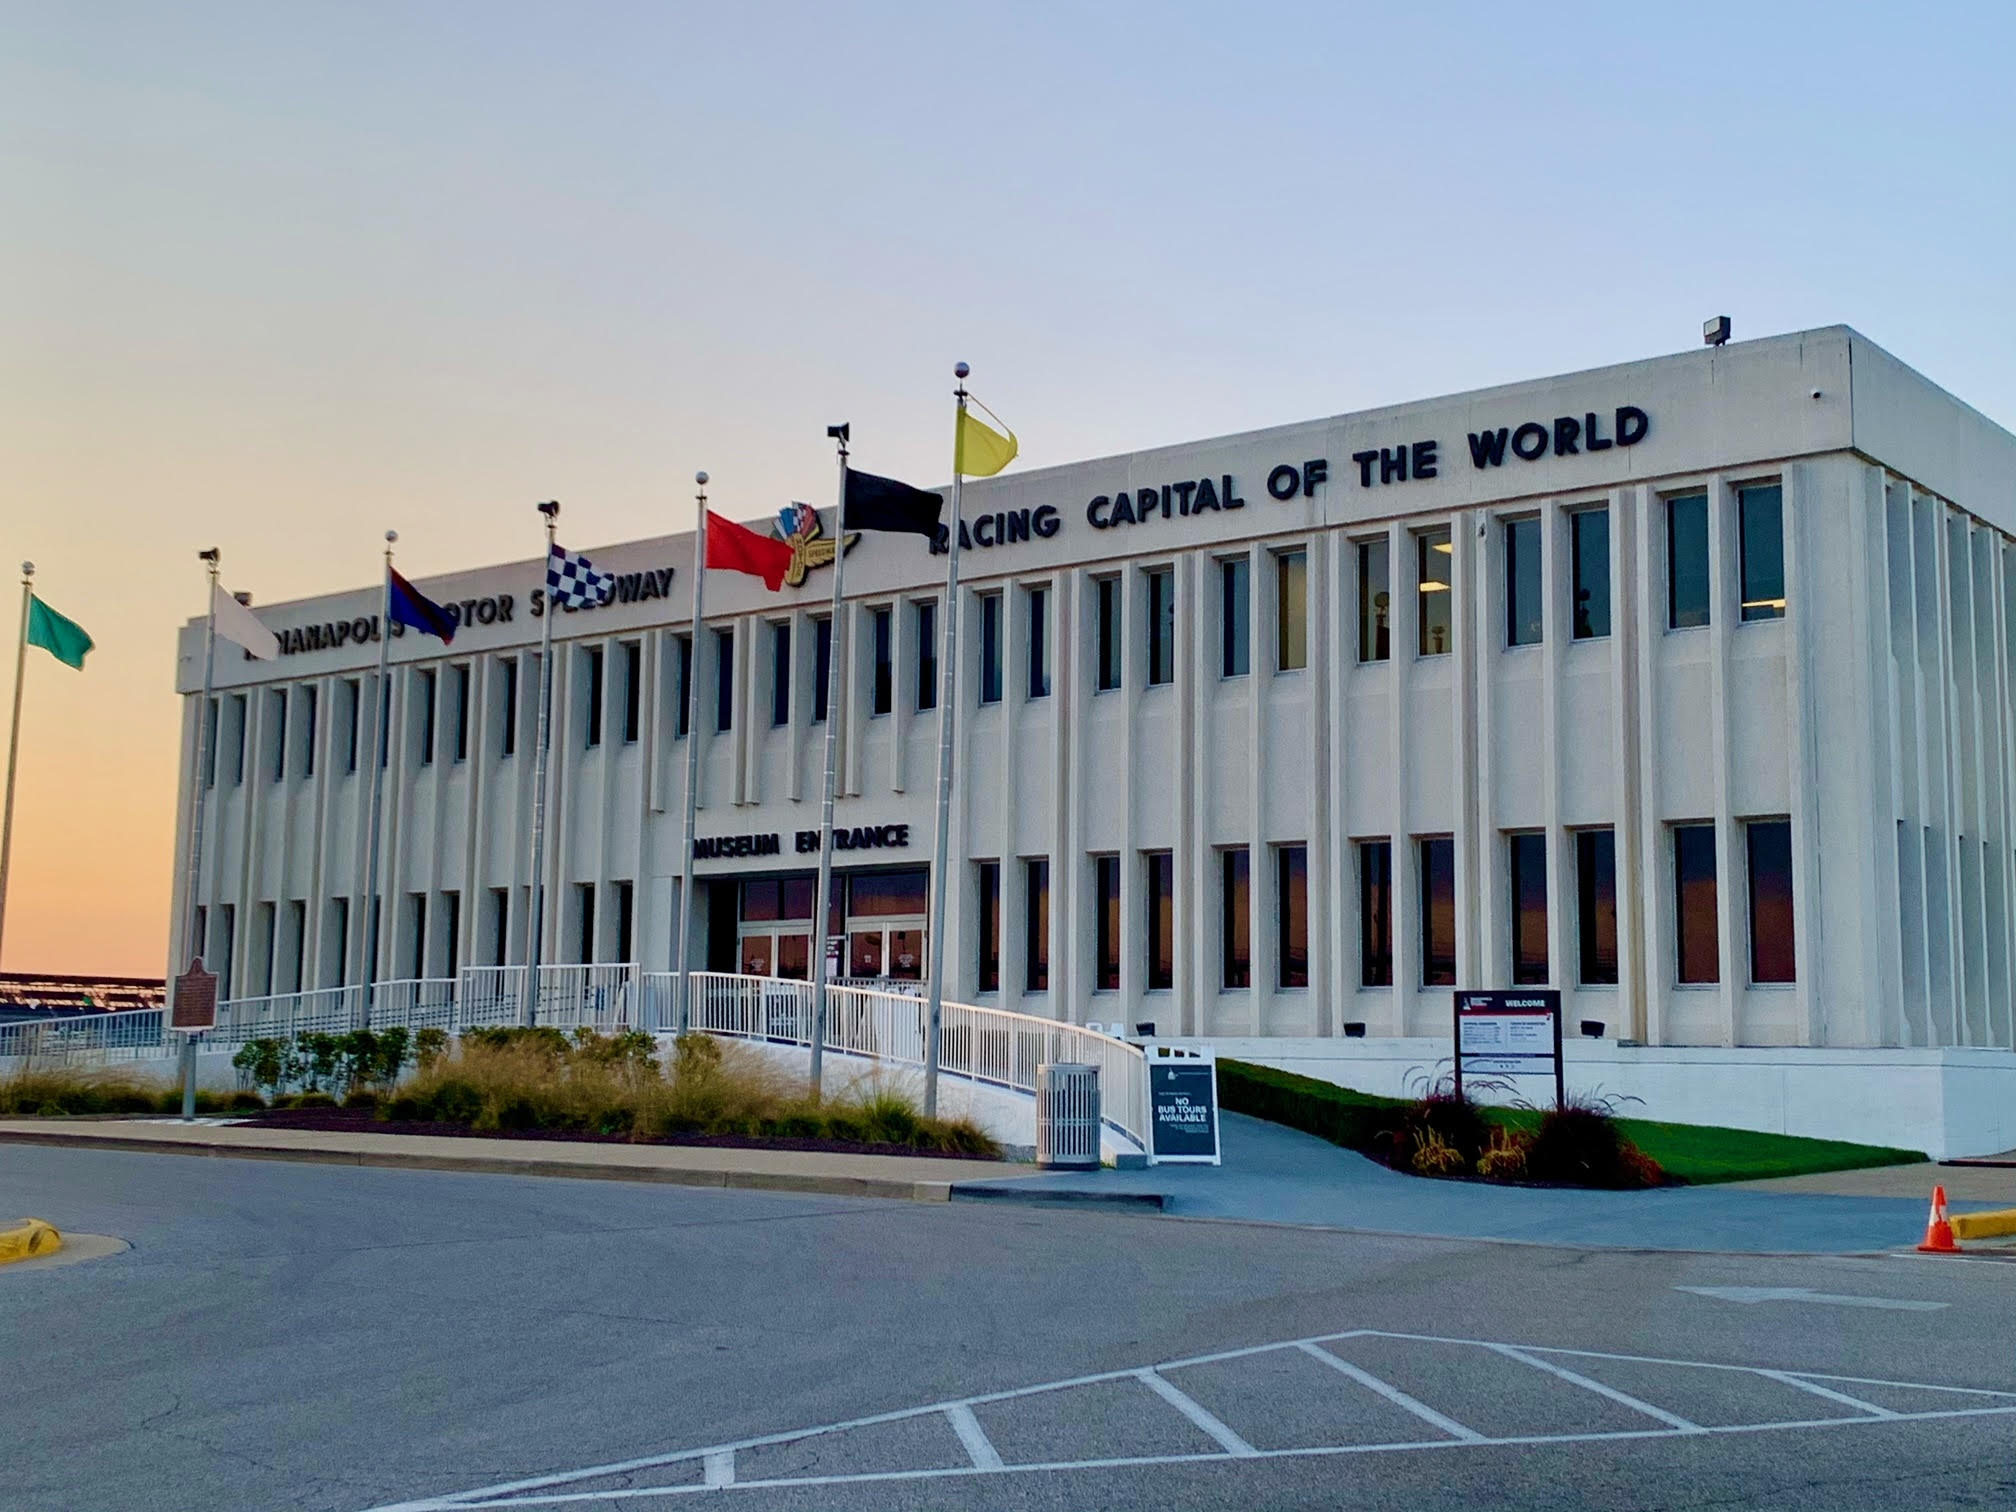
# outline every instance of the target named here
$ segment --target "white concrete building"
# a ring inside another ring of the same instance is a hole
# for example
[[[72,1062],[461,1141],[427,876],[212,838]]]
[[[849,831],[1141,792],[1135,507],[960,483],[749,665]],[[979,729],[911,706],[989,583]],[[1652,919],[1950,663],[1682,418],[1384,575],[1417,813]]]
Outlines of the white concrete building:
[[[1369,1086],[1367,1066],[1428,1063],[1450,1028],[1450,988],[1554,984],[1611,1091],[1646,1092],[1652,1114],[1838,1133],[1843,1064],[1920,1093],[1898,1129],[1926,1148],[2016,1142],[2016,718],[2016,439],[1843,326],[971,483],[966,490],[948,996],[1081,1021],[1141,1023]],[[711,573],[698,655],[692,653],[688,535],[595,548],[572,510],[561,538],[621,577],[617,600],[557,624],[544,959],[671,963],[688,738],[702,741],[695,966],[804,974],[819,815],[829,568],[774,596],[751,577]],[[287,652],[269,664],[220,653],[200,908],[228,997],[359,980],[377,587],[258,609]],[[525,560],[418,582],[464,620],[452,646],[410,632],[394,639],[378,975],[392,979],[524,959],[542,565]],[[921,975],[934,788],[943,560],[915,537],[864,536],[847,559],[839,815],[848,975]],[[202,623],[181,632],[186,835],[202,681]],[[1726,1109],[1740,1064],[1776,1111]],[[700,729],[686,734],[681,693],[689,665],[702,682]]]

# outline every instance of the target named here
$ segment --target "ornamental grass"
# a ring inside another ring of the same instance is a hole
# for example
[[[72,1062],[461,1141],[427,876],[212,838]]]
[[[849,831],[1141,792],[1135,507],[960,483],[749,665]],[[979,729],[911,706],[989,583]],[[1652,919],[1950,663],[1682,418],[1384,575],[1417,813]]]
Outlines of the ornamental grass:
[[[0,1117],[48,1117],[131,1114],[179,1113],[183,1104],[179,1082],[147,1075],[130,1066],[77,1065],[50,1060],[33,1062],[0,1078]],[[265,1101],[253,1092],[216,1092],[204,1089],[197,1092],[196,1107],[199,1113],[211,1114],[262,1109]]]
[[[584,1031],[570,1038],[551,1028],[471,1031],[453,1048],[426,1058],[378,1107],[389,1120],[450,1123],[481,1130],[579,1132],[646,1140],[674,1135],[825,1140],[972,1155],[999,1155],[996,1142],[970,1119],[925,1118],[902,1090],[870,1080],[819,1101],[810,1098],[802,1075],[750,1048],[703,1035],[682,1036],[662,1058],[653,1035],[632,1032],[608,1037]]]

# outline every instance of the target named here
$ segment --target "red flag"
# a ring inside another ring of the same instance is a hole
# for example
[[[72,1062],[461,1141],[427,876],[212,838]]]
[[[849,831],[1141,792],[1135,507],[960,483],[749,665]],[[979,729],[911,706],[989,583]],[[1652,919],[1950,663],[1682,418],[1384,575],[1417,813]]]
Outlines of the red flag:
[[[793,557],[793,548],[789,543],[759,533],[708,510],[706,518],[705,563],[707,567],[738,571],[762,578],[767,588],[774,592],[781,588]]]

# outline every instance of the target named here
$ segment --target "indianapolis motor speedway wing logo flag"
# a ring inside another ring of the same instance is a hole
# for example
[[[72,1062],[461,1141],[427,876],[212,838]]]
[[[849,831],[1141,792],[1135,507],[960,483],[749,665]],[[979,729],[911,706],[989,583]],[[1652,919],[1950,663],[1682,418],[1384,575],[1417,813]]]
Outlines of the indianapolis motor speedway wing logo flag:
[[[592,608],[607,602],[614,592],[616,583],[614,575],[596,570],[586,557],[571,553],[554,543],[550,549],[547,576],[547,589],[550,600],[560,607],[572,609]]]

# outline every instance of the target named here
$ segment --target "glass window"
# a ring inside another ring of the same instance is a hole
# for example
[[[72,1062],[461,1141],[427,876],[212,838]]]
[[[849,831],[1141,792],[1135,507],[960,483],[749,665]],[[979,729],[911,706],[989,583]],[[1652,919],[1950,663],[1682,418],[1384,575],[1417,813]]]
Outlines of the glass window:
[[[346,771],[354,773],[358,769],[361,720],[361,681],[357,679],[346,679],[343,684],[345,691],[347,746],[347,758]],[[215,706],[213,702],[211,713],[211,726],[209,748],[212,765],[208,780],[214,785]]]
[[[1251,986],[1250,904],[1250,853],[1246,847],[1233,847],[1220,851],[1222,907],[1221,932],[1221,988],[1243,989]]]
[[[734,632],[732,626],[715,631],[716,669],[716,730],[727,733],[733,726],[734,694]]]
[[[416,699],[420,730],[420,761],[423,766],[433,763],[435,752],[435,735],[438,682],[436,671],[429,669],[420,669],[416,681]]]
[[[1147,682],[1152,686],[1173,683],[1175,659],[1174,590],[1173,570],[1158,567],[1145,572],[1147,627]]]
[[[1673,831],[1675,866],[1675,951],[1679,982],[1709,984],[1719,982],[1719,942],[1717,912],[1717,883],[1714,827],[1710,824],[1676,826]]]
[[[287,750],[286,735],[288,700],[288,690],[273,690],[268,696],[268,705],[273,723],[273,731],[270,742],[273,755],[272,778],[273,782],[281,782],[285,779]]]
[[[206,730],[203,741],[204,755],[204,785],[210,788],[216,786],[218,736],[221,719],[221,700],[213,697],[205,713]],[[354,771],[354,748],[352,767]]]
[[[1276,577],[1277,643],[1276,671],[1303,670],[1307,664],[1307,554],[1304,549],[1275,552]]]
[[[500,684],[499,711],[501,724],[499,730],[499,755],[506,758],[515,754],[518,717],[518,665],[516,657],[508,655],[498,660],[497,673]]]
[[[1122,584],[1120,578],[1106,577],[1095,581],[1095,620],[1097,665],[1095,691],[1111,691],[1121,687],[1123,668],[1123,625],[1121,615]]]
[[[873,693],[871,713],[876,716],[890,714],[893,708],[893,610],[888,607],[878,607],[872,611]]]
[[[777,977],[801,981],[810,979],[810,936],[801,934],[781,934],[775,937],[775,955],[774,970]]]
[[[777,915],[778,919],[811,921],[816,899],[816,881],[812,875],[783,878],[779,884]]]
[[[624,705],[623,738],[625,743],[635,743],[641,734],[642,642],[631,641],[622,643],[624,675]]]
[[[1307,853],[1305,845],[1285,845],[1276,848],[1277,876],[1276,910],[1278,927],[1277,958],[1278,985],[1282,988],[1306,988],[1309,983],[1307,884]]]
[[[591,647],[585,651],[587,674],[585,717],[585,745],[590,748],[598,747],[602,740],[602,712],[604,689],[604,656],[601,647]],[[427,759],[431,759],[431,723],[430,719],[429,750]]]
[[[923,916],[927,911],[927,873],[922,868],[892,872],[859,874],[848,878],[847,904],[849,915],[857,917]]]
[[[1569,515],[1570,525],[1574,610],[1573,639],[1605,638],[1611,634],[1609,537],[1608,509],[1601,507],[1575,511]]]
[[[776,727],[788,724],[790,719],[792,646],[791,627],[789,622],[781,621],[771,624],[772,654],[771,682],[772,704],[772,726]]]
[[[780,883],[776,878],[748,880],[742,883],[739,913],[741,922],[770,922],[780,918]]]
[[[694,687],[693,672],[693,640],[689,634],[674,637],[677,686],[675,704],[675,738],[684,738],[689,732],[693,713],[690,696]]]
[[[248,728],[248,700],[246,694],[233,695],[231,710],[235,740],[232,785],[243,785],[245,774],[246,748]],[[431,718],[431,699],[428,710]]]
[[[596,959],[595,938],[596,906],[595,885],[591,883],[576,884],[576,961],[584,964],[591,963]]]
[[[313,776],[315,771],[317,741],[318,737],[318,710],[319,698],[317,686],[311,684],[301,687],[302,713],[300,721],[302,728],[303,757],[301,767],[303,776]]]
[[[1738,489],[1741,568],[1741,620],[1746,621],[1783,618],[1785,610],[1785,591],[1781,484],[1769,484]]]
[[[1422,838],[1418,843],[1420,874],[1420,922],[1422,946],[1422,985],[1427,986],[1455,986],[1456,977],[1455,871],[1453,837]]]
[[[1550,976],[1547,913],[1546,836],[1538,833],[1516,833],[1508,836],[1511,883],[1513,979],[1514,985],[1546,985]]]
[[[1025,886],[1025,990],[1033,992],[1048,990],[1049,926],[1049,861],[1047,857],[1027,859],[1024,864]]]
[[[1159,851],[1145,853],[1147,890],[1146,987],[1150,990],[1170,990],[1173,986],[1174,937],[1173,930],[1173,856],[1171,852]]]
[[[925,711],[936,708],[938,700],[938,673],[935,601],[921,601],[914,604],[917,647],[915,704],[916,710]]]
[[[1250,671],[1250,564],[1247,556],[1220,559],[1221,675],[1228,678],[1246,676]]]
[[[816,618],[813,623],[815,637],[812,697],[812,720],[814,724],[823,723],[828,715],[832,666],[832,621],[830,616]]]
[[[978,601],[980,624],[979,630],[980,678],[979,703],[983,705],[999,703],[1002,699],[1003,683],[1002,648],[1002,595],[994,592],[980,595]]]
[[[468,753],[471,669],[468,664],[457,664],[451,668],[451,694],[454,715],[453,760],[458,763],[466,761]]]
[[[1789,820],[1752,821],[1746,825],[1750,928],[1751,980],[1755,983],[1793,983],[1796,979],[1791,835]]]
[[[1383,662],[1390,659],[1390,542],[1382,538],[1357,543],[1360,624],[1359,661],[1364,662]]]
[[[1390,840],[1371,840],[1358,843],[1359,882],[1361,985],[1371,987],[1390,987],[1393,983],[1392,848]]]
[[[1095,938],[1096,966],[1095,989],[1116,992],[1120,984],[1120,864],[1117,856],[1106,855],[1094,857],[1095,883]]]
[[[1449,529],[1443,528],[1419,533],[1416,537],[1419,614],[1418,654],[1425,657],[1450,653],[1453,648],[1453,547]]]
[[[1576,834],[1579,954],[1579,980],[1582,985],[1617,985],[1619,978],[1614,830],[1608,829],[1583,830]]]
[[[976,862],[978,887],[979,927],[978,990],[983,993],[999,992],[1000,987],[1001,902],[1000,883],[1000,865],[998,861]]]
[[[1536,518],[1507,521],[1504,528],[1507,641],[1508,646],[1538,645],[1544,640],[1544,605],[1542,589],[1542,566],[1541,521]]]
[[[1028,633],[1027,698],[1034,700],[1049,696],[1051,688],[1048,612],[1049,593],[1046,587],[1031,587],[1026,592],[1025,602],[1028,618]]]
[[[1708,541],[1708,502],[1705,493],[1667,499],[1668,532],[1669,627],[1675,629],[1707,626],[1710,622],[1710,581]]]
[[[504,966],[508,960],[510,935],[508,918],[509,894],[507,888],[492,888],[487,890],[488,921],[486,925],[486,936],[489,946],[489,965]]]

